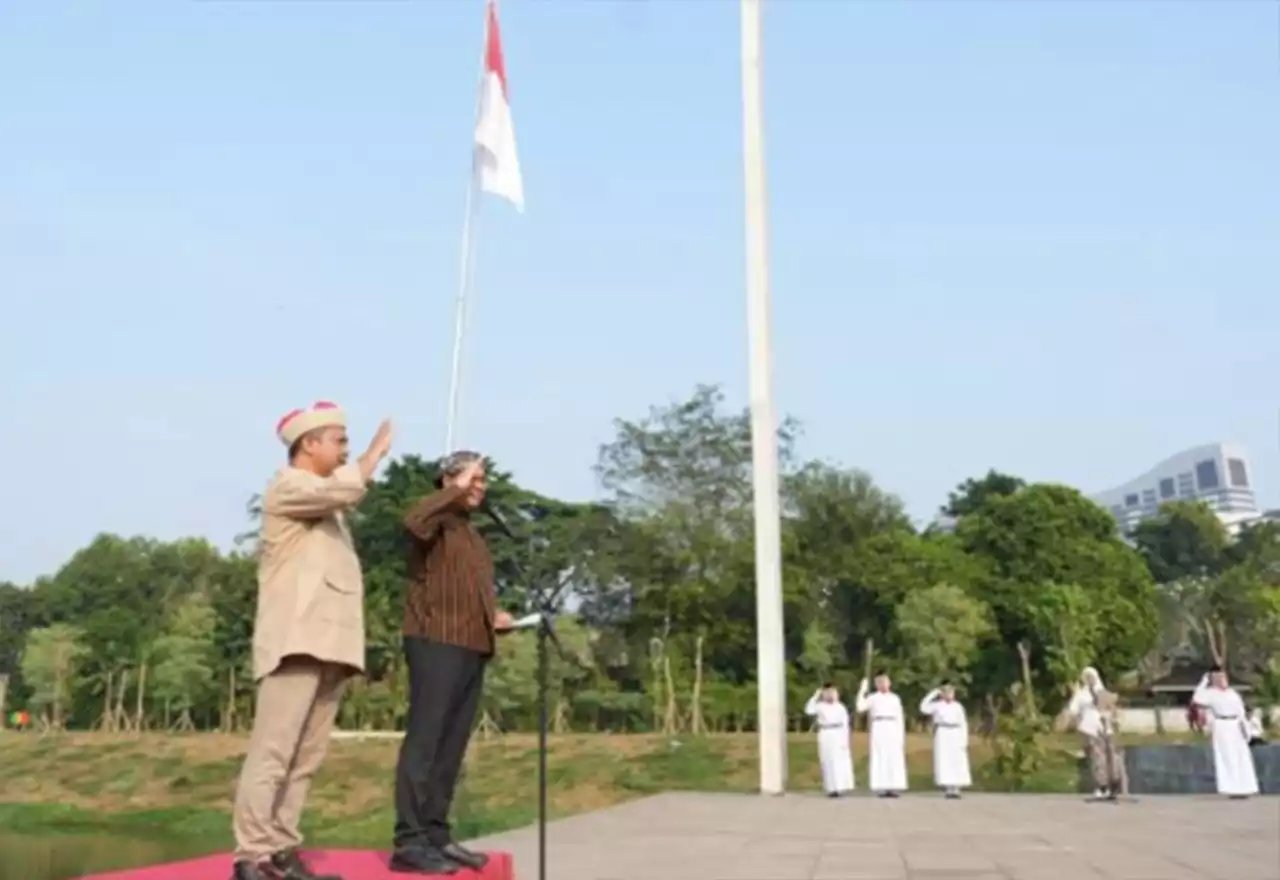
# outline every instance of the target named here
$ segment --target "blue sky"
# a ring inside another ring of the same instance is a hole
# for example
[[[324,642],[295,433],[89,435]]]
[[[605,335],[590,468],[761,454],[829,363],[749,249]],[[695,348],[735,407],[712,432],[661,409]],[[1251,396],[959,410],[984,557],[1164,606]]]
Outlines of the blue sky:
[[[926,519],[956,482],[990,468],[1102,490],[1195,443],[1234,438],[1251,449],[1262,501],[1280,505],[1280,421],[1275,367],[1280,331],[1280,32],[1274,2],[1025,2],[774,0],[765,8],[766,84],[777,404],[806,423],[802,453],[866,469]],[[224,544],[245,525],[244,505],[282,458],[272,428],[283,412],[321,397],[346,405],[359,443],[385,413],[399,421],[398,451],[437,454],[443,441],[457,256],[482,27],[482,0],[403,2],[28,2],[0,9],[0,402],[6,502],[0,512],[0,578],[23,582],[54,569],[97,532],[207,535]],[[735,404],[746,400],[737,4],[728,0],[505,0],[500,11],[529,211],[521,217],[492,200],[481,206],[477,287],[468,346],[462,441],[488,451],[533,489],[580,499],[597,492],[591,466],[613,420],[686,395],[697,382],[722,382]]]

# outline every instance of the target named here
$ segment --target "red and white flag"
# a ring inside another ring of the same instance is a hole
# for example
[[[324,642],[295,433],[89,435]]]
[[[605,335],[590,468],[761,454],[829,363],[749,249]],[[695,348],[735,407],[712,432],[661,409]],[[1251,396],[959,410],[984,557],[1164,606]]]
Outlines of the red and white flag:
[[[481,190],[506,199],[522,212],[524,207],[524,195],[507,87],[507,81],[495,0],[488,0],[484,70],[480,91],[480,101],[475,133],[476,171]]]

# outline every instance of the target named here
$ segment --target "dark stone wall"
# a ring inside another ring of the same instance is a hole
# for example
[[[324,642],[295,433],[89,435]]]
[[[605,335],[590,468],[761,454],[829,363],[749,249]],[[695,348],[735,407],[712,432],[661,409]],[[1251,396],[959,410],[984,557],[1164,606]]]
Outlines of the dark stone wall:
[[[1210,744],[1206,739],[1205,743],[1132,746],[1123,747],[1124,758],[1131,794],[1214,794],[1216,790]],[[1263,794],[1280,794],[1280,744],[1272,743],[1251,748],[1260,788]],[[1093,789],[1087,760],[1080,762],[1080,791],[1087,792]]]

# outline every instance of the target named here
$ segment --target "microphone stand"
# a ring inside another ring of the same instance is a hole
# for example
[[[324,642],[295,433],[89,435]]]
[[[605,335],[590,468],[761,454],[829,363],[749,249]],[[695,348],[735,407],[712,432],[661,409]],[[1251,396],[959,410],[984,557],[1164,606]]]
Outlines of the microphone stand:
[[[568,653],[559,639],[553,623],[555,607],[563,585],[553,588],[533,584],[518,561],[511,559],[508,564],[516,576],[528,585],[529,605],[538,616],[536,627],[536,645],[537,659],[536,682],[538,694],[538,808],[537,817],[538,863],[537,880],[546,880],[547,847],[546,842],[547,816],[547,802],[550,664],[549,645],[554,647],[563,660],[580,665],[578,658]],[[502,517],[486,503],[482,508],[504,534],[516,544],[521,543]],[[531,555],[532,547],[525,551]]]

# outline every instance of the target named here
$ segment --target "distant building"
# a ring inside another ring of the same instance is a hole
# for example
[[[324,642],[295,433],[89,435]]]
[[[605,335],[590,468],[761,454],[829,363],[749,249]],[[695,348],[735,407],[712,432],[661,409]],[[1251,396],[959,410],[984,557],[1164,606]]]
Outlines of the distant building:
[[[1252,486],[1252,470],[1247,451],[1237,443],[1215,443],[1186,450],[1165,460],[1143,475],[1115,488],[1091,495],[1091,500],[1112,512],[1124,533],[1128,532],[1139,522],[1156,514],[1161,504],[1177,500],[1203,501],[1212,509],[1230,532],[1235,534],[1244,524],[1275,515],[1265,514],[1258,506]]]

